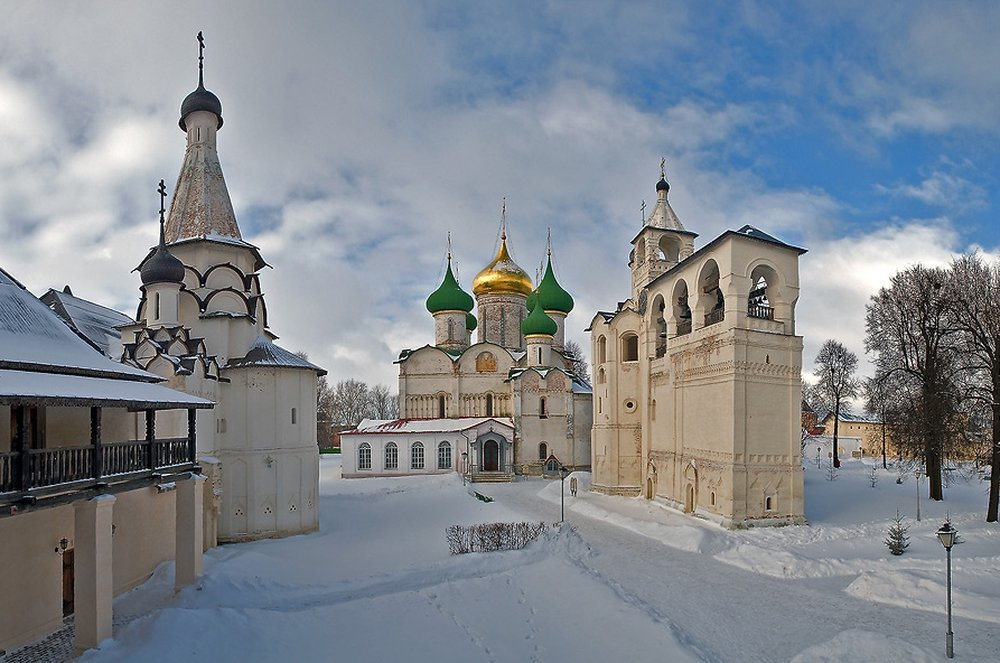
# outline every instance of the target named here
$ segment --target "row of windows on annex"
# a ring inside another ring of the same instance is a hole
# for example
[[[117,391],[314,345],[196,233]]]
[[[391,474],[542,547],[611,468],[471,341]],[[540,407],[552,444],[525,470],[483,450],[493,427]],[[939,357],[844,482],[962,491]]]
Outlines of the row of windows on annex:
[[[722,322],[725,318],[725,298],[719,284],[719,272],[717,264],[710,260],[703,269],[698,282],[702,296],[697,298],[696,311],[692,311],[687,282],[679,278],[674,285],[669,312],[663,295],[657,295],[652,302],[651,320],[656,332],[655,357],[663,357],[666,352],[668,337],[677,337],[690,334],[695,320],[702,322],[697,328],[707,327]],[[774,269],[767,265],[761,264],[755,267],[750,276],[752,286],[747,297],[747,317],[773,321],[775,317],[775,308],[772,303],[780,299],[779,278]],[[619,336],[619,356],[623,362],[639,361],[639,339],[637,333],[629,331]],[[606,363],[608,355],[607,338],[602,335],[597,340],[597,366]],[[599,371],[598,383],[603,382]]]
[[[489,417],[498,416],[504,416],[503,414],[497,415],[495,412],[495,399],[493,393],[486,393],[484,400],[484,408],[485,412],[483,416]],[[448,417],[447,406],[447,394],[439,394],[437,397],[437,416],[442,419]],[[546,397],[539,397],[538,417],[547,419],[549,411]]]
[[[419,441],[412,444],[409,451],[409,470],[422,470],[427,469],[425,462],[425,445]],[[394,442],[390,442],[385,445],[383,464],[383,470],[399,470],[399,446]],[[452,448],[449,442],[445,441],[438,444],[437,451],[437,469],[450,469],[452,465]],[[370,444],[366,442],[358,446],[358,470],[372,470],[372,449]]]

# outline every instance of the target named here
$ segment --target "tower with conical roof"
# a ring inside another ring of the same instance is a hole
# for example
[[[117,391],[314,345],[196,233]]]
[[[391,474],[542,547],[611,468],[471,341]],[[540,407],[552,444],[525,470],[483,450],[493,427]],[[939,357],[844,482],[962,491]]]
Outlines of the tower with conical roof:
[[[511,350],[522,350],[524,346],[521,331],[521,324],[527,315],[526,300],[534,289],[529,275],[512,260],[507,247],[505,203],[502,211],[500,244],[496,256],[474,279],[472,288],[477,300],[479,325],[478,342],[490,342]]]
[[[686,230],[668,202],[668,195],[670,186],[665,177],[665,160],[661,159],[660,178],[656,185],[657,200],[638,234],[632,239],[633,249],[630,256],[633,296],[638,300],[640,292],[654,279],[690,255],[694,249],[694,243],[697,233]]]
[[[475,329],[475,319],[470,313],[474,306],[473,298],[460,287],[452,271],[452,256],[449,237],[446,272],[442,284],[426,299],[426,308],[433,315],[435,322],[435,345],[445,349],[458,350],[469,346],[469,324]]]
[[[270,329],[258,271],[267,266],[256,247],[242,239],[217,152],[217,133],[222,126],[222,105],[217,96],[204,87],[204,39],[199,32],[199,85],[181,103],[179,126],[186,136],[186,150],[159,244],[138,267],[144,282],[138,315],[139,325],[122,331],[127,360],[170,377],[174,386],[218,402],[215,410],[200,414],[197,423],[199,454],[221,461],[221,502],[218,513],[219,539],[232,541],[307,532],[318,527],[318,454],[316,442],[316,387],[323,370],[274,343],[277,337]],[[176,315],[168,305],[176,294]],[[465,328],[464,312],[459,327]]]

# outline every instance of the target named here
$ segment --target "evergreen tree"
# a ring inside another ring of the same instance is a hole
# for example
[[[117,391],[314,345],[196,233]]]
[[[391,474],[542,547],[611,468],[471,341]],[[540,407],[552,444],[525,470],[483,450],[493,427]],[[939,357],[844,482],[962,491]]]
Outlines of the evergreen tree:
[[[902,555],[909,544],[909,538],[907,534],[909,527],[902,524],[903,519],[900,515],[897,508],[896,516],[894,520],[894,524],[889,527],[888,535],[884,542],[889,547],[890,551],[893,555]]]

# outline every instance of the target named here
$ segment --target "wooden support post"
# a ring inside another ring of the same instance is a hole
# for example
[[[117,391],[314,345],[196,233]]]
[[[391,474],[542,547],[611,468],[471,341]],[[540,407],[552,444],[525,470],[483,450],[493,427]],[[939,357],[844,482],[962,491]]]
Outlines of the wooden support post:
[[[28,418],[27,406],[17,406],[14,411],[16,431],[15,430],[14,449],[19,452],[19,469],[17,481],[17,489],[22,492],[28,491],[31,487],[30,483],[30,447],[27,428]]]
[[[155,411],[148,408],[145,412],[145,428],[146,450],[147,456],[146,461],[146,467],[152,469],[156,467],[156,462],[154,449],[155,437]]]
[[[191,407],[188,411],[188,458],[189,462],[194,463],[196,462],[197,451],[196,446],[196,420],[197,410]]]
[[[99,482],[103,474],[103,458],[101,440],[101,407],[92,407],[91,410],[90,440],[93,454],[92,463],[92,477]]]

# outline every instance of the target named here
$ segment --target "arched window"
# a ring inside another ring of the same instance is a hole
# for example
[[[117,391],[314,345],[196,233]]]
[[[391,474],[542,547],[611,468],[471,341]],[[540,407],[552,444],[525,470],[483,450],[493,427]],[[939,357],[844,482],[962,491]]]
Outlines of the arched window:
[[[413,443],[411,450],[411,469],[424,469],[424,445],[418,441]]]
[[[494,409],[494,397],[492,393],[488,393],[486,396],[486,415],[484,416],[491,417],[495,415],[493,415]]]
[[[540,460],[544,460],[548,458],[548,454],[547,443],[543,442],[539,444],[538,451],[538,457]]]
[[[395,442],[388,442],[385,448],[385,458],[384,469],[398,469],[398,448]]]
[[[449,469],[452,465],[452,459],[451,446],[449,442],[445,441],[439,443],[438,448],[438,469]]]
[[[606,376],[604,368],[599,368],[597,376],[597,384],[604,384],[606,381]]]
[[[539,418],[547,418],[546,399],[545,397],[540,397],[539,404]]]
[[[438,397],[438,418],[445,418],[446,416],[445,409],[446,403],[444,394],[440,394]]]
[[[550,459],[546,464],[546,472],[558,472],[560,467],[559,462],[555,459]]]
[[[370,470],[372,466],[371,446],[367,443],[363,443],[359,446],[358,453],[358,470]]]
[[[627,362],[631,362],[638,361],[638,336],[634,333],[628,333],[622,336],[622,361]]]
[[[606,354],[606,345],[607,347],[606,337],[602,335],[598,338],[597,347],[597,363],[601,364],[605,363],[607,359]]]
[[[772,511],[773,509],[772,507],[773,503],[772,498],[771,496],[767,496],[766,498],[765,496],[765,511]]]

